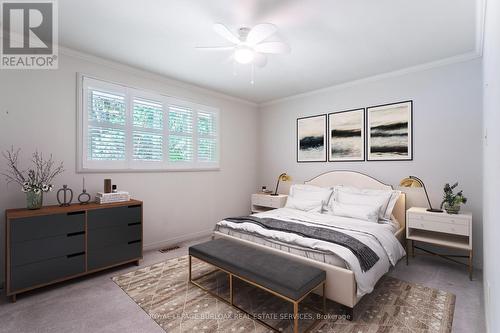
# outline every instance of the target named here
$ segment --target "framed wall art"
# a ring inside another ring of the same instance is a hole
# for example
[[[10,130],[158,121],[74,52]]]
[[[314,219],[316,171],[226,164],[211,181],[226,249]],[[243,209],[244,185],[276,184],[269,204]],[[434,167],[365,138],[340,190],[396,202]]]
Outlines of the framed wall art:
[[[326,139],[327,125],[327,114],[300,118],[297,119],[296,135],[297,143],[297,162],[326,162],[327,158],[326,156],[327,148],[326,150],[327,143]]]
[[[355,109],[328,114],[328,140],[329,144],[328,159],[331,162],[346,161],[365,161],[365,111],[364,107],[359,109]]]
[[[402,160],[413,160],[413,126],[412,121],[413,101],[404,101],[404,102],[368,107],[366,121],[367,119],[367,161],[373,161]]]

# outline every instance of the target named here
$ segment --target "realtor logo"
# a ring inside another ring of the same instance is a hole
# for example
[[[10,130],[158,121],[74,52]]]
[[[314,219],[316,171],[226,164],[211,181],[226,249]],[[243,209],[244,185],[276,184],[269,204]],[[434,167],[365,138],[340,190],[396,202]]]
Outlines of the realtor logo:
[[[5,69],[57,69],[58,65],[58,57],[57,8],[56,0],[47,0],[43,1],[37,0],[25,1],[19,0],[1,1],[1,16],[2,20],[1,39],[0,68]]]

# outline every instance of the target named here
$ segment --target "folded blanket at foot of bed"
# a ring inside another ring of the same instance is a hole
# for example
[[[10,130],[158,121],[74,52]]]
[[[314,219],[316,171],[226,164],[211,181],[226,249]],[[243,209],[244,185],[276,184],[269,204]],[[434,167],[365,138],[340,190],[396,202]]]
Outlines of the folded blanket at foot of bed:
[[[305,237],[316,239],[336,244],[348,248],[358,259],[363,272],[367,271],[375,265],[379,259],[378,255],[373,250],[363,243],[355,238],[339,231],[317,226],[313,226],[287,221],[270,218],[261,218],[253,216],[244,216],[240,217],[233,217],[224,219],[227,221],[235,223],[250,223],[255,224],[263,228],[270,230],[292,233]]]

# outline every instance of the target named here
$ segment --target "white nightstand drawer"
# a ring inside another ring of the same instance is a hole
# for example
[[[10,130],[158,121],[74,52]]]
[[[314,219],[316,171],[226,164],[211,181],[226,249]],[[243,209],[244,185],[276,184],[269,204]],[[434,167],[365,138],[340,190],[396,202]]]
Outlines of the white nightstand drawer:
[[[255,206],[259,206],[271,208],[279,208],[283,207],[286,203],[287,196],[286,195],[282,195],[274,196],[263,194],[253,194],[251,200],[252,198],[252,205]]]
[[[410,228],[441,232],[452,234],[468,236],[469,234],[469,228],[467,224],[466,225],[432,221],[427,219],[416,218],[410,215],[408,223]]]
[[[252,196],[252,202],[255,206],[256,205],[268,207],[272,206],[273,201],[271,196],[269,195],[263,195],[255,194],[253,195]]]
[[[458,225],[467,226],[469,222],[468,223],[468,219],[457,216],[458,217],[452,217],[448,214],[442,216],[438,216],[434,214],[424,214],[414,213],[412,212],[407,215],[409,215],[409,219],[419,220],[420,221],[422,220],[435,222],[442,223],[446,223],[454,225]]]

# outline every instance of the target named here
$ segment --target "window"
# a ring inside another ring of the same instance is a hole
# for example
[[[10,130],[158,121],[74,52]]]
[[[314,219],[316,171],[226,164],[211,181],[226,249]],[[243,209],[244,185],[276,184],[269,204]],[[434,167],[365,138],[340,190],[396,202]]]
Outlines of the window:
[[[219,113],[217,109],[157,94],[154,94],[128,87],[98,80],[80,75],[82,101],[79,110],[79,161],[80,171],[111,170],[192,170],[215,169],[219,167]]]

